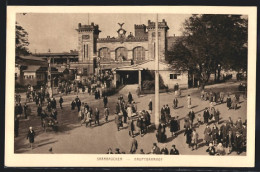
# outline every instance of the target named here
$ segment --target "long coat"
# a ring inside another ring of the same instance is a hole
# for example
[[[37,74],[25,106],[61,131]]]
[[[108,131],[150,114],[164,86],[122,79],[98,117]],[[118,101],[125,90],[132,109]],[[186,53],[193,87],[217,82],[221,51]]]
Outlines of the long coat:
[[[198,142],[198,137],[199,137],[197,132],[192,132],[191,138],[192,140],[190,141],[194,144],[197,144]]]
[[[152,111],[152,101],[150,101],[148,105],[150,111]]]
[[[171,120],[170,123],[170,132],[177,132],[178,130],[178,124],[177,120],[173,119],[175,120]]]
[[[231,98],[229,96],[226,101],[228,109],[229,108],[231,107]]]
[[[35,134],[34,130],[30,131],[29,129],[27,136],[27,140],[28,138],[30,143],[34,143],[34,140]]]
[[[208,120],[210,116],[208,109],[207,111],[205,110],[203,114],[204,119],[204,123],[208,123]]]
[[[209,128],[205,128],[204,133],[204,139],[206,142],[210,142],[211,140],[211,129]]]
[[[131,144],[130,153],[135,153],[138,148],[138,144],[136,139],[134,138],[133,137]]]
[[[186,134],[186,143],[189,144],[191,143],[192,137],[192,130],[190,129],[186,129],[184,135],[185,136]]]

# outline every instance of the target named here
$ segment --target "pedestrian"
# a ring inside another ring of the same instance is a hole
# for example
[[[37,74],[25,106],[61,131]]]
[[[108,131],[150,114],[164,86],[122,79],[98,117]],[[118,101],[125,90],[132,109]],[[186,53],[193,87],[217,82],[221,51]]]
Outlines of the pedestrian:
[[[17,114],[18,112],[18,117],[22,117],[21,116],[23,112],[23,109],[21,103],[19,103],[18,106],[18,110]]]
[[[172,145],[172,149],[170,151],[170,155],[179,155],[179,151],[177,150],[175,145]]]
[[[120,112],[120,106],[118,102],[117,101],[116,108],[116,114],[119,114]]]
[[[231,98],[230,97],[228,93],[226,101],[227,107],[229,110],[231,107]]]
[[[189,119],[191,123],[191,126],[193,126],[193,122],[195,117],[195,113],[194,113],[193,109],[190,109],[190,112],[188,114]]]
[[[208,146],[210,141],[211,141],[211,129],[207,123],[205,130],[204,131],[204,139],[206,143],[207,147]]]
[[[115,154],[121,154],[120,151],[120,149],[118,148],[115,149]]]
[[[227,148],[228,147],[228,143],[227,136],[229,131],[228,130],[227,124],[225,121],[224,123],[220,128],[222,135],[222,140],[223,146]]]
[[[122,108],[123,118],[123,122],[126,123],[127,123],[127,119],[128,117],[127,112],[125,108]]]
[[[151,114],[152,112],[152,100],[150,99],[148,106],[148,110],[149,110]]]
[[[71,103],[71,110],[74,110],[76,105],[76,103],[74,99]]]
[[[166,104],[165,111],[165,116],[166,124],[168,124],[170,120],[171,116],[170,113],[170,109],[168,105],[169,104]]]
[[[214,146],[217,144],[217,138],[218,128],[215,123],[212,128],[211,134],[212,132],[211,138],[212,136],[212,142]]]
[[[131,92],[129,92],[128,97],[128,103],[131,104],[133,100],[133,98]]]
[[[219,124],[220,114],[220,112],[217,108],[215,111],[214,122],[218,124]]]
[[[217,144],[222,143],[223,143],[223,135],[221,129],[219,129],[217,134],[216,135],[216,142]]]
[[[24,111],[25,119],[27,119],[28,111],[28,106],[25,102],[24,107]]]
[[[75,100],[77,108],[78,108],[78,113],[80,111],[81,103],[80,98],[79,100],[78,95]]]
[[[223,143],[218,143],[216,151],[217,153],[217,155],[225,155],[225,150],[222,144]]]
[[[233,151],[234,137],[231,130],[229,130],[227,135],[226,138],[227,136],[226,140],[226,144],[228,147],[228,154],[229,154]]]
[[[33,149],[34,137],[35,139],[35,133],[31,126],[30,125],[29,130],[27,135],[27,139],[29,139],[30,148]]]
[[[223,103],[224,99],[224,92],[220,92],[220,102]]]
[[[208,149],[207,148],[206,152],[210,153],[208,154],[212,156],[215,155],[216,152],[214,147],[212,143],[210,143]]]
[[[99,126],[99,111],[97,107],[95,110],[95,115],[94,113],[95,117],[95,125],[97,123]]]
[[[60,96],[59,102],[61,110],[63,107],[62,106],[63,100],[62,96]]]
[[[131,119],[133,118],[129,118],[128,122],[129,136],[132,136],[133,138],[135,129],[134,121]]]
[[[166,123],[166,118],[165,105],[163,105],[163,107],[161,109],[161,123]]]
[[[15,130],[15,137],[18,137],[19,133],[19,118],[15,117],[14,132]]]
[[[178,131],[178,123],[176,119],[174,118],[176,117],[172,117],[171,121],[170,122],[170,132],[172,133],[172,137],[176,136],[175,137],[177,136],[176,132]]]
[[[104,106],[104,108],[107,107],[108,100],[107,96],[104,96],[103,100]]]
[[[191,106],[191,97],[192,96],[188,95],[187,100],[188,107],[190,110]]]
[[[173,100],[173,107],[175,110],[178,106],[178,100],[176,96]]]
[[[153,146],[151,152],[153,154],[161,154],[160,149],[155,142],[154,144],[153,142]]]
[[[132,107],[128,105],[127,110],[127,114],[128,118],[132,117],[132,113],[134,113],[132,111]]]
[[[42,111],[42,107],[40,103],[37,108],[37,115],[40,116],[41,116]]]
[[[186,129],[184,133],[184,136],[186,136],[186,143],[190,149],[191,145],[192,133],[192,131],[190,127],[189,127],[187,128]]]
[[[205,111],[203,113],[204,120],[204,124],[208,124],[208,120],[210,116],[208,109],[209,108],[205,108]]]
[[[198,145],[197,147],[198,143],[198,138],[199,136],[197,132],[196,133],[196,129],[193,129],[191,138],[192,150],[193,152],[195,146],[196,151],[198,147]]]
[[[145,154],[143,150],[144,149],[140,149],[139,155],[140,154]]]
[[[167,147],[166,143],[165,145],[164,143],[162,150],[161,148],[161,154],[166,155],[170,154],[169,153]]]
[[[197,116],[197,120],[198,128],[203,122],[202,121],[201,114],[198,114]]]
[[[121,116],[118,114],[116,114],[115,118],[115,122],[117,126],[117,130],[119,131],[121,126]]]
[[[234,139],[234,150],[238,153],[236,154],[240,154],[242,152],[243,148],[243,142],[241,134],[240,134],[237,130],[236,135]]]
[[[107,154],[113,154],[112,150],[113,149],[109,148]]]
[[[136,153],[136,152],[138,148],[138,143],[136,139],[135,140],[134,136],[132,136],[131,144],[130,153],[132,154]]]
[[[165,133],[165,129],[166,125],[165,127],[164,123],[160,123],[162,124],[159,124],[156,136],[157,137],[157,141],[163,143],[161,142],[165,142],[167,138],[166,134]]]
[[[106,108],[105,106],[104,113],[105,117],[105,121],[108,122],[109,111],[107,106]]]

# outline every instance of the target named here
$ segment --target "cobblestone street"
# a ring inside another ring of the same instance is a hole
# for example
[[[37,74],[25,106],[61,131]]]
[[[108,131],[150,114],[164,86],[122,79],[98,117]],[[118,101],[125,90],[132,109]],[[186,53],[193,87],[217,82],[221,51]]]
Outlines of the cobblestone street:
[[[85,125],[81,126],[78,120],[78,115],[77,110],[71,110],[70,103],[76,96],[75,94],[63,95],[64,102],[62,111],[57,104],[59,127],[58,132],[55,132],[50,129],[45,132],[41,126],[41,120],[36,114],[36,106],[34,102],[28,103],[32,110],[32,115],[26,120],[21,118],[20,122],[19,137],[15,138],[15,153],[50,153],[48,149],[52,148],[52,152],[56,154],[103,154],[107,152],[107,149],[111,147],[113,151],[117,148],[124,152],[129,153],[131,143],[126,123],[121,131],[117,131],[116,125],[114,121],[115,115],[115,104],[119,95],[122,94],[126,101],[128,91],[131,91],[134,99],[137,104],[137,111],[148,109],[149,100],[152,99],[154,107],[154,94],[143,95],[138,98],[134,90],[130,90],[131,86],[128,85],[115,95],[108,97],[108,106],[110,111],[109,122],[106,124],[103,116],[103,99],[95,100],[93,95],[79,93],[80,101],[88,104],[93,109],[97,107],[100,111],[101,126],[84,127]],[[174,92],[162,93],[160,95],[160,108],[167,103],[171,108],[171,116],[179,116],[180,122],[180,131],[178,137],[172,139],[169,127],[166,128],[167,142],[167,147],[170,151],[172,144],[175,144],[181,155],[207,155],[203,132],[205,128],[205,125],[200,125],[197,129],[199,136],[199,142],[198,149],[193,151],[187,146],[183,128],[184,118],[188,113],[187,102],[187,95],[190,94],[192,99],[192,106],[195,113],[195,122],[198,114],[203,115],[204,108],[209,106],[209,102],[200,100],[200,91],[196,88],[193,89],[183,90],[181,98],[179,98],[179,108],[174,110],[172,107],[172,101],[174,97]],[[224,120],[227,120],[229,116],[235,122],[240,116],[243,122],[246,120],[246,112],[247,102],[241,95],[240,98],[239,109],[235,110],[228,110],[225,103],[216,105],[215,108],[220,111],[220,124],[217,126],[220,127]],[[138,143],[138,153],[142,148],[146,154],[151,151],[152,145],[156,141],[155,131],[151,131],[142,137],[140,135],[136,136]],[[228,83],[206,86],[207,91],[211,88],[215,91],[232,92],[236,91],[239,83],[233,82],[226,82]],[[30,149],[26,136],[29,126],[33,127],[36,133],[34,149]],[[26,95],[22,94],[22,104],[24,103]],[[154,115],[152,112],[151,117],[151,121],[154,122]],[[55,96],[57,103],[60,95]],[[162,143],[158,143],[158,147],[162,148]],[[237,155],[234,151],[231,155]],[[241,155],[246,155],[244,151]],[[213,123],[209,126],[212,127]]]

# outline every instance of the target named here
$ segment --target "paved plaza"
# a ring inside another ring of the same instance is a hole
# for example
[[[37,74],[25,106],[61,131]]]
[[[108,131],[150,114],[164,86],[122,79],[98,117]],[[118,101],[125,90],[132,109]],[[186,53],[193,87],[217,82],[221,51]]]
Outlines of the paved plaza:
[[[149,100],[152,99],[154,107],[154,94],[149,94],[143,95],[138,98],[135,92],[136,85],[127,85],[115,95],[108,97],[108,106],[110,111],[109,122],[105,123],[103,115],[104,110],[103,105],[103,99],[95,100],[94,95],[84,94],[81,93],[78,95],[81,101],[87,103],[93,109],[97,107],[100,111],[100,126],[85,127],[85,125],[81,126],[78,120],[78,115],[77,110],[71,110],[71,102],[76,96],[75,94],[63,95],[64,102],[62,111],[59,107],[57,103],[59,131],[55,132],[50,129],[45,132],[41,126],[41,119],[37,115],[35,102],[28,103],[32,110],[31,116],[27,120],[23,119],[20,120],[19,136],[15,140],[15,153],[50,153],[48,149],[52,148],[52,153],[57,154],[105,154],[110,147],[113,151],[117,148],[129,154],[131,139],[128,134],[128,127],[125,123],[122,130],[118,131],[114,121],[115,117],[115,105],[120,94],[122,94],[125,100],[127,100],[127,95],[130,90],[132,92],[134,100],[137,104],[137,111],[148,109]],[[199,139],[198,149],[193,151],[188,146],[186,143],[186,138],[184,135],[184,117],[188,114],[189,110],[187,107],[187,95],[190,94],[192,99],[192,106],[195,113],[195,122],[198,114],[203,115],[203,111],[205,107],[209,107],[209,102],[200,100],[200,93],[198,88],[191,89],[183,90],[181,98],[179,98],[179,108],[174,110],[172,107],[172,103],[174,96],[174,92],[162,93],[160,95],[160,108],[164,105],[168,104],[171,108],[171,116],[179,116],[180,122],[180,131],[178,137],[172,139],[169,127],[166,128],[167,142],[166,142],[168,150],[170,150],[173,143],[182,155],[209,155],[206,151],[207,147],[203,139],[204,137],[203,133],[206,125],[202,125],[197,128]],[[228,110],[225,103],[216,105],[215,108],[220,111],[220,123],[218,127],[222,125],[223,121],[231,117],[234,122],[240,117],[244,123],[247,116],[246,112],[247,102],[241,95],[240,100],[239,109],[235,110]],[[157,140],[155,135],[156,131],[151,131],[142,137],[140,135],[136,136],[138,143],[138,147],[137,154],[142,148],[145,153],[150,153],[153,142],[157,143]],[[205,91],[211,89],[215,91],[232,92],[237,91],[239,83],[237,82],[228,82],[225,83],[206,86]],[[32,150],[29,147],[28,141],[26,138],[29,126],[33,127],[36,134],[34,146]],[[22,106],[25,101],[25,94],[21,94],[22,98]],[[151,115],[151,121],[154,122],[154,112]],[[60,95],[55,95],[56,101],[58,102]],[[162,148],[163,143],[158,143],[158,146]],[[236,152],[233,152],[229,155],[236,155]],[[244,151],[241,155],[247,155]],[[209,126],[212,127],[213,123]]]

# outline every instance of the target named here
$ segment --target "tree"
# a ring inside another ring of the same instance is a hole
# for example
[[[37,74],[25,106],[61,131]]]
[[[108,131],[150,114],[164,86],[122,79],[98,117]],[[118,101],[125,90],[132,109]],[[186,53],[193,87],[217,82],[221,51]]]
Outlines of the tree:
[[[220,69],[231,69],[238,70],[242,69],[246,71],[247,65],[247,32],[248,34],[247,20],[240,15],[203,15],[193,15],[183,23],[184,29],[183,36],[177,40],[176,44],[167,53],[169,63],[176,63],[179,65],[188,69],[190,73],[197,76],[203,89],[211,74],[215,73],[215,79],[219,81],[220,73]]]
[[[28,47],[29,43],[28,38],[28,34],[22,26],[20,26],[16,21],[16,55],[29,55],[30,53],[27,47]]]

